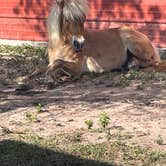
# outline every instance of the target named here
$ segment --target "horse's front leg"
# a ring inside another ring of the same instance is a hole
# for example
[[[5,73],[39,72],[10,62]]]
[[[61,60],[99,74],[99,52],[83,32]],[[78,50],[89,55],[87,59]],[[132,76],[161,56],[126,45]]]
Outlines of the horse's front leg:
[[[46,72],[47,72],[48,68],[49,67],[45,66],[44,67],[37,69],[32,73],[21,78],[20,79],[17,86],[15,90],[18,91],[26,91],[34,88],[39,86],[39,81],[40,77],[44,76],[42,77],[44,77]]]
[[[53,64],[49,66],[48,73],[52,78],[54,82],[60,82],[71,81],[76,79],[79,78],[81,72],[79,68],[75,63],[71,62],[69,62],[61,60],[56,60]]]
[[[47,67],[44,67],[36,70],[31,74],[27,76],[26,76],[21,80],[16,88],[16,92],[20,92],[29,90],[39,86],[39,85],[36,80],[36,79],[42,75],[44,75],[47,83],[47,87],[50,89],[54,88],[56,84],[56,83],[60,83],[68,81],[71,81],[76,79],[79,78],[81,72],[80,70],[80,66],[79,66],[72,62],[68,62],[61,60],[56,60],[55,62]]]

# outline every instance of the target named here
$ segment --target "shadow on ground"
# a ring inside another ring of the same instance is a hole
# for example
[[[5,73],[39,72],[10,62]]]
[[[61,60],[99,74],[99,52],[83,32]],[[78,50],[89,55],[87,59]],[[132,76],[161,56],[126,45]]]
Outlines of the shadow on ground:
[[[163,99],[165,94],[161,86],[159,81],[154,84],[148,84],[144,90],[137,90],[137,85],[132,86],[132,85],[124,87],[118,86],[114,86],[111,78],[105,78],[101,76],[95,79],[91,79],[85,80],[83,79],[73,83],[68,83],[57,86],[56,88],[51,90],[42,89],[35,89],[31,91],[26,92],[22,94],[15,94],[13,87],[9,87],[5,86],[0,92],[0,100],[1,98],[0,107],[0,113],[15,110],[21,108],[28,108],[36,106],[40,103],[44,106],[55,105],[59,105],[82,106],[90,109],[95,108],[105,109],[106,108],[112,106],[117,103],[130,102],[134,105],[138,105],[143,104],[145,105],[155,100]],[[160,107],[165,107],[165,103],[161,104],[160,103]]]
[[[117,166],[114,164],[110,164],[104,163],[97,161],[85,159],[82,159],[78,157],[63,153],[64,152],[55,151],[43,148],[36,145],[29,144],[22,142],[7,140],[0,142],[0,161],[1,165],[6,166],[19,166],[17,165],[26,166],[74,166]]]

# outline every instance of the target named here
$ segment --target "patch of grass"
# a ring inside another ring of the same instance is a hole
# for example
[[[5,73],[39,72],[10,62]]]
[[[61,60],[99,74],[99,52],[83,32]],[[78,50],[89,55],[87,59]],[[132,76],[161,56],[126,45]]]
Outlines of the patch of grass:
[[[76,132],[71,135],[70,136],[69,140],[72,142],[81,142],[83,140],[82,133],[80,132]]]
[[[151,80],[164,81],[166,80],[166,74],[163,72],[152,72],[154,71],[148,72],[139,71],[133,70],[131,70],[126,73],[122,73],[116,72],[105,73],[105,77],[104,77],[106,80],[106,77],[110,79],[111,79],[110,85],[108,86],[112,87],[110,86],[117,87],[115,86],[124,87],[129,86],[132,80],[139,80],[143,81],[143,84],[145,85],[139,85],[138,89],[142,89],[145,88],[146,82],[147,81]]]
[[[78,132],[68,133],[56,135],[56,137],[52,139],[57,140],[58,140],[58,144],[65,145],[73,144],[82,142],[83,140],[83,133],[80,131],[76,131]]]
[[[81,155],[85,157],[88,157],[88,159],[96,158],[94,159],[99,160],[102,158],[102,159],[106,159],[108,150],[107,147],[107,145],[105,144],[90,144],[86,145],[74,145],[71,150],[73,154],[77,155]]]
[[[36,122],[37,120],[37,114],[33,112],[26,112],[26,118],[31,122]]]
[[[8,84],[18,83],[22,82],[23,76],[27,76],[27,75],[32,73],[33,72],[37,69],[39,69],[43,67],[46,67],[48,64],[47,48],[44,46],[32,46],[28,45],[20,46],[14,46],[0,45],[0,61],[3,65],[4,66],[2,70],[4,74],[2,74],[1,79],[3,80],[7,80],[8,82]],[[43,83],[45,80],[44,73],[40,79],[39,76],[34,80],[33,78],[32,83],[33,81],[33,80],[38,84],[43,84]],[[2,84],[2,86],[4,82],[1,82],[0,85]]]
[[[122,134],[118,132],[119,133],[111,134],[110,130],[107,130],[106,135],[107,133],[106,137],[108,141],[115,139],[120,141],[125,140],[127,140],[133,138],[133,135],[128,134],[126,133]]]
[[[163,72],[152,72],[154,71],[150,72],[145,72],[132,70],[130,71],[126,74],[126,77],[130,80],[141,80],[145,81],[150,80],[156,80],[160,81],[162,80],[166,80],[166,74]]]
[[[4,45],[0,45],[0,53],[7,53],[12,56],[15,55],[23,55],[35,57],[33,56],[39,56],[41,57],[45,55],[46,53],[46,48],[47,50],[46,46],[34,46],[36,47],[29,45],[16,46]]]
[[[70,166],[74,165],[78,165],[78,164],[82,166],[87,165],[87,160],[92,159],[98,162],[90,166],[101,165],[103,161],[107,162],[109,166],[115,166],[114,162],[120,165],[148,165],[146,166],[153,165],[164,165],[166,158],[166,154],[161,152],[152,151],[148,149],[144,149],[139,146],[131,146],[126,144],[126,143],[119,140],[117,141],[109,141],[102,143],[98,144],[84,143],[82,139],[80,139],[80,134],[76,133],[71,133],[66,135],[67,134],[56,135],[52,137],[43,137],[32,134],[25,134],[14,136],[15,142],[12,137],[8,141],[4,142],[0,142],[0,161],[3,166],[8,165],[8,166],[23,165],[27,166],[38,165],[44,166],[47,165],[49,166],[54,165],[63,166],[67,165]],[[70,161],[65,154],[72,155],[73,157],[68,164],[64,161]],[[69,139],[73,134],[76,139],[72,141]],[[73,158],[77,159],[77,164],[73,164]],[[84,158],[84,164],[82,163],[81,158]],[[105,166],[107,165],[105,162]]]
[[[88,129],[91,129],[93,126],[93,121],[91,120],[86,120],[85,123],[86,124]]]
[[[68,153],[66,153],[55,147],[52,149],[39,146],[35,144],[29,144],[24,142],[11,140],[13,141],[7,140],[9,141],[4,141],[0,143],[0,159],[1,165],[6,166],[56,166],[98,166],[96,165],[105,166],[117,166],[114,164],[108,164],[100,161],[96,161],[96,159],[92,160],[85,159],[81,158],[77,155],[73,155]]]
[[[160,153],[162,152],[154,151],[153,152],[149,152],[147,156],[148,156],[148,163],[156,163],[161,160],[164,159],[166,162],[166,154]]]
[[[166,74],[165,72],[152,72],[154,71],[148,72],[139,71],[133,70],[131,70],[126,73],[116,72],[112,72],[103,74],[102,79],[103,80],[110,80],[109,84],[105,85],[108,87],[125,87],[129,86],[133,79],[134,80],[139,80],[143,83],[139,85],[138,85],[137,89],[140,90],[144,90],[146,87],[147,83],[149,83],[149,81],[161,81],[161,84],[162,88],[165,88]]]
[[[129,86],[131,81],[127,78],[125,74],[121,74],[117,76],[113,78],[113,79],[110,85],[114,87],[118,87],[116,86],[120,87],[124,87]]]
[[[18,139],[29,144],[36,145],[41,146],[39,147],[51,148],[56,146],[57,142],[57,140],[53,138],[44,138],[35,134],[31,134],[31,133],[29,134],[25,134],[19,135],[17,139]]]
[[[23,73],[30,73],[35,70],[34,69],[38,67],[45,66],[48,64],[47,49],[45,46],[35,46],[35,47],[30,45],[16,46],[0,45],[0,52],[2,55],[2,59],[4,59],[8,62],[6,63],[11,66],[16,68]]]

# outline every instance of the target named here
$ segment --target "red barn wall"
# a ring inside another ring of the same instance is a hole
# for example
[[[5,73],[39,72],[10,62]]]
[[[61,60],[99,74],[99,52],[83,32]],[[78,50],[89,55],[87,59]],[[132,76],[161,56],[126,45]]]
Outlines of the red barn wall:
[[[128,25],[134,27],[138,30],[148,35],[151,40],[159,47],[166,47],[166,0],[89,0],[90,10],[87,18],[86,27],[93,29],[101,29],[110,27],[117,27],[121,25]],[[53,4],[53,0],[0,0],[0,39],[26,40],[39,41],[47,41],[46,19],[51,5]]]

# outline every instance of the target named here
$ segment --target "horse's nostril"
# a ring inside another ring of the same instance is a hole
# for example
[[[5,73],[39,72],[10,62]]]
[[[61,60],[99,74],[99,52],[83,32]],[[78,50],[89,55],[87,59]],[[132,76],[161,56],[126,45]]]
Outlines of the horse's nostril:
[[[78,41],[74,40],[73,45],[76,50],[79,50],[80,49],[80,45]]]
[[[73,36],[71,41],[73,42],[71,42],[73,47],[75,50],[76,51],[81,51],[82,50],[84,46],[85,40],[83,36],[79,37]]]

